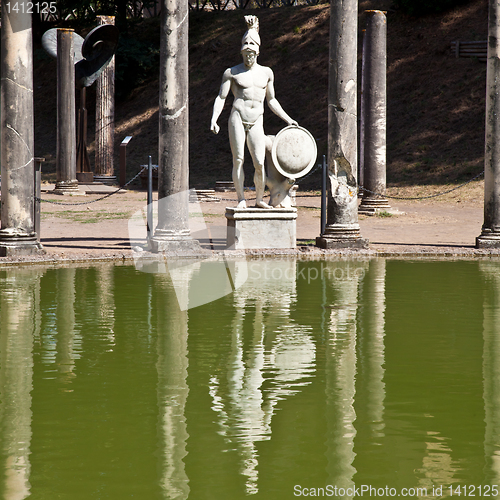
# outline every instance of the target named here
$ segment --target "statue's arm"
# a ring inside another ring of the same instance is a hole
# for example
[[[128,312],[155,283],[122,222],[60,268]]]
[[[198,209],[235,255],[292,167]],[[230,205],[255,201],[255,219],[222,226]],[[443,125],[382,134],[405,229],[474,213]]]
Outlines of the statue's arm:
[[[214,104],[212,117],[211,122],[211,131],[216,134],[219,132],[220,128],[217,121],[224,107],[225,101],[228,95],[231,88],[231,70],[227,69],[224,73],[220,90],[219,94],[216,98]]]
[[[266,97],[268,105],[272,112],[274,113],[287,123],[289,125],[293,125],[298,126],[298,123],[289,116],[283,109],[278,101],[275,96],[274,83],[274,75],[271,69],[267,68],[269,72],[269,78],[266,91]]]

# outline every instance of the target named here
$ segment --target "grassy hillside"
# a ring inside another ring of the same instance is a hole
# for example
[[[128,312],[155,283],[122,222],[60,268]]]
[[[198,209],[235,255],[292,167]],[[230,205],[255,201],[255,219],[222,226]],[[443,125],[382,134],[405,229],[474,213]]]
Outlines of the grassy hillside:
[[[449,48],[452,40],[485,40],[487,31],[487,0],[474,0],[468,5],[442,15],[416,19],[406,17],[392,10],[388,10],[388,158],[387,177],[389,185],[455,182],[468,178],[483,169],[485,86],[486,64],[470,59],[455,59]],[[326,154],[329,14],[329,5],[252,11],[260,20],[262,44],[259,62],[274,69],[277,97],[284,109],[317,138],[319,154]],[[218,92],[223,70],[241,62],[240,42],[245,29],[243,18],[249,11],[191,13],[190,22],[190,178],[192,187],[213,187],[216,180],[229,180],[231,176],[231,158],[226,125],[231,105],[228,101],[220,119],[221,131],[216,137],[209,130],[213,102]],[[137,172],[140,164],[146,163],[149,153],[157,163],[158,97],[158,70],[153,66],[147,73],[144,81],[125,98],[116,102],[116,166],[118,166],[118,145],[127,134],[133,136],[128,149],[129,177]],[[56,113],[55,102],[55,62],[46,57],[37,48],[35,76],[35,154],[47,158],[45,172],[54,170]],[[159,20],[150,18],[131,27],[126,37],[139,41],[157,52],[159,44]],[[387,9],[391,0],[365,0],[360,2],[360,31],[364,26],[364,10],[374,8]],[[88,98],[89,120],[89,149],[93,163],[94,97],[92,88]],[[265,119],[266,134],[276,134],[285,124],[267,109]],[[302,187],[313,189],[319,186],[319,175],[314,175],[302,183]],[[250,186],[253,169],[248,157],[245,168]]]

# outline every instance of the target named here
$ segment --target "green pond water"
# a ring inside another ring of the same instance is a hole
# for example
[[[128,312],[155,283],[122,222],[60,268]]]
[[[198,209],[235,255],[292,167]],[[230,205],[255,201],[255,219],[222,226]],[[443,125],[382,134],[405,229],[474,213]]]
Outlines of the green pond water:
[[[268,260],[188,266],[172,277],[154,268],[104,264],[66,268],[0,269],[0,499],[24,499],[153,499],[230,500],[246,498],[277,500],[320,496],[338,498],[409,496],[423,498],[497,496],[500,479],[500,261],[405,261],[377,259],[364,261],[322,262]],[[194,308],[182,310],[187,293]]]

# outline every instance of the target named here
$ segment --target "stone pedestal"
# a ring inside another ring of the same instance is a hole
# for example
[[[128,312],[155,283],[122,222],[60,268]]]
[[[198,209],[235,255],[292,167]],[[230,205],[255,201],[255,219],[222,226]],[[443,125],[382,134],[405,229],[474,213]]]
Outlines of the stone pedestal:
[[[271,210],[258,208],[247,208],[243,209],[233,208],[226,208],[227,228],[227,247],[231,249],[283,249],[296,247],[296,228],[297,208],[275,208]]]

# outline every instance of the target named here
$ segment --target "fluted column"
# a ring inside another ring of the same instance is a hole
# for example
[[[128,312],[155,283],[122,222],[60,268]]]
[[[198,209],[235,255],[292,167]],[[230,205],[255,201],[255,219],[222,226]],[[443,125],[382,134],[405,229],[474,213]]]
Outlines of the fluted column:
[[[115,59],[114,55],[110,62],[102,72],[96,83],[96,142],[95,171],[94,180],[102,182],[106,184],[112,184],[116,182],[116,177],[114,174],[114,115],[115,93]],[[115,24],[115,16],[97,16],[99,25],[111,24]]]

